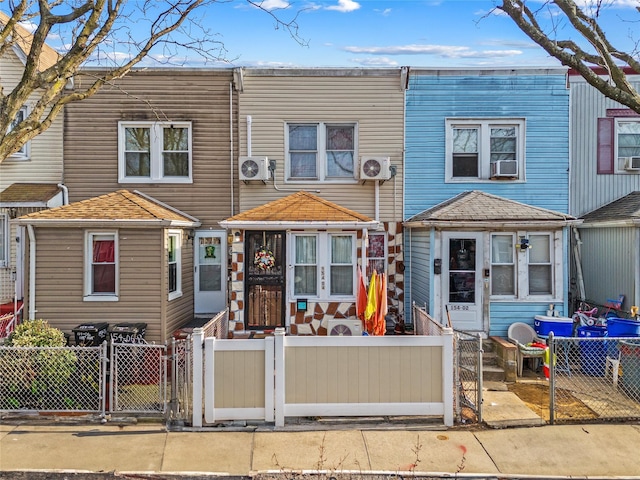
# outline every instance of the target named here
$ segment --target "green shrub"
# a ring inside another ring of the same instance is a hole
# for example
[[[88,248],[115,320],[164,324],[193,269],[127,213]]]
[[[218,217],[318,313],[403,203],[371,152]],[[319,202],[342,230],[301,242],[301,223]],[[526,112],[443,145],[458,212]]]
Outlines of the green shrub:
[[[18,325],[8,338],[5,345],[10,346],[53,347],[59,347],[66,346],[66,339],[62,331],[49,325],[46,320],[39,319],[26,321]]]

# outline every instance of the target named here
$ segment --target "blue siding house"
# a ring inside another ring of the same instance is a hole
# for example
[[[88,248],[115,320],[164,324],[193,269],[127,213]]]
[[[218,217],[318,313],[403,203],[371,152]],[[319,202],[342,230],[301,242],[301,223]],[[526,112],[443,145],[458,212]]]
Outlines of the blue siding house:
[[[432,316],[458,329],[505,337],[510,324],[518,320],[533,324],[535,315],[547,315],[551,303],[559,316],[568,316],[568,228],[577,221],[568,214],[569,196],[569,93],[565,68],[530,69],[459,69],[453,70],[411,69],[406,99],[405,206],[404,212],[407,304],[425,305]]]

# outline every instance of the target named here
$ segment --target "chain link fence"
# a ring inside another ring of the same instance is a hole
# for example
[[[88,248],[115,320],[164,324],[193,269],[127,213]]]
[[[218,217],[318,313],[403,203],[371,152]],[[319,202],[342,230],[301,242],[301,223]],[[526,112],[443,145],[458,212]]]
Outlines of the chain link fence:
[[[104,392],[106,373],[107,346],[105,344],[93,347],[0,347],[0,411],[67,411],[104,413]]]
[[[481,336],[461,331],[454,331],[454,350],[455,362],[454,369],[456,394],[455,399],[456,414],[459,421],[470,422],[482,422],[482,399],[483,379],[482,375],[483,353]]]
[[[170,363],[171,395],[171,399],[169,404],[168,421],[173,424],[184,424],[191,418],[193,402],[193,374],[192,343],[191,334],[184,339],[173,340],[171,346],[171,352],[169,356]]]
[[[553,366],[550,370],[550,423],[574,421],[617,421],[631,419],[640,419],[640,338],[626,337],[607,337],[602,329],[592,327],[593,332],[580,332],[584,336],[572,337],[549,337],[550,353],[554,359]]]

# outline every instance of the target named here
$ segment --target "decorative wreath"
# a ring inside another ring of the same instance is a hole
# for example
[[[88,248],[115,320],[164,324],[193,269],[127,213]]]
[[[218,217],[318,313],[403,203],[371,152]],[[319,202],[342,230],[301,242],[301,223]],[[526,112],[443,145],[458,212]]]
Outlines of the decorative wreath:
[[[275,266],[275,258],[273,252],[262,246],[256,253],[254,259],[254,265],[260,270],[266,271],[269,270]]]

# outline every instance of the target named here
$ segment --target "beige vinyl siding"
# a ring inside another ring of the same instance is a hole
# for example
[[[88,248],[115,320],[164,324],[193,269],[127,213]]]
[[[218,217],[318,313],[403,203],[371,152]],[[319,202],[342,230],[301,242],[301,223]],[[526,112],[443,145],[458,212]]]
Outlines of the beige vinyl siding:
[[[69,188],[70,201],[78,201],[120,189],[138,190],[199,219],[205,228],[219,228],[217,222],[235,213],[231,201],[232,181],[237,182],[236,161],[231,165],[231,108],[230,103],[232,70],[215,70],[168,69],[136,71],[104,88],[91,98],[67,106],[65,137],[65,181]],[[157,120],[192,121],[193,184],[118,183],[118,121],[153,121]],[[75,86],[80,90],[88,85],[86,78],[78,77]],[[233,92],[233,103],[238,96]]]
[[[29,156],[27,160],[10,157],[0,162],[0,190],[4,190],[10,185],[17,182],[56,183],[62,181],[63,163],[63,135],[64,115],[62,111],[48,129],[29,142]],[[15,87],[21,76],[25,67],[10,49],[0,60],[0,80],[6,94]],[[38,97],[32,96],[27,103],[27,108],[35,104]]]
[[[165,282],[164,304],[166,323],[165,331],[162,338],[169,339],[175,331],[186,324],[191,321],[193,317],[194,305],[193,293],[194,289],[193,246],[193,240],[187,239],[187,232],[184,231],[182,237],[182,251],[181,266],[182,296],[169,301],[168,298],[168,265],[165,261]]]
[[[251,155],[267,156],[276,162],[276,184],[280,191],[276,190],[271,182],[258,182],[240,183],[240,211],[244,211],[300,190],[316,193],[326,199],[374,218],[376,201],[375,182],[332,183],[328,182],[285,182],[285,126],[287,122],[357,122],[357,148],[354,168],[357,170],[361,156],[390,156],[392,165],[397,166],[397,176],[380,186],[379,204],[381,221],[402,220],[402,200],[404,101],[399,68],[381,71],[345,70],[320,70],[316,72],[291,70],[263,71],[247,69],[244,76],[244,87],[239,98],[238,132],[240,141],[239,155],[247,155],[247,116],[251,116]]]
[[[84,282],[84,242],[85,228],[35,228],[36,239],[36,317],[44,319],[67,333],[71,333],[73,328],[83,323],[106,322],[112,325],[118,323],[147,323],[146,339],[150,341],[161,341],[161,309],[163,293],[162,274],[165,256],[163,250],[163,229],[119,229],[119,302],[83,302]],[[28,316],[29,306],[25,303],[25,312]],[[30,298],[26,292],[25,299]]]
[[[622,197],[633,191],[640,190],[640,174],[635,173],[597,174],[597,118],[606,117],[606,109],[625,109],[626,107],[606,97],[594,88],[587,84],[583,79],[570,76],[571,109],[571,158],[570,195],[570,215],[581,216]],[[640,76],[630,76],[631,83],[636,89],[640,89]]]

